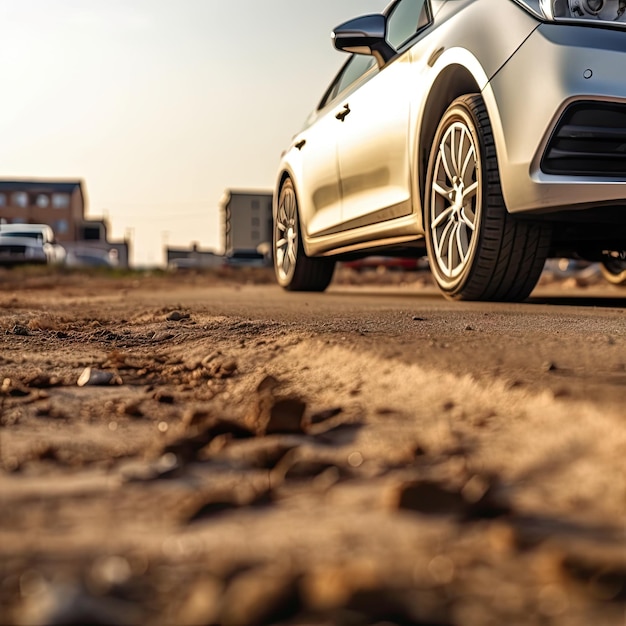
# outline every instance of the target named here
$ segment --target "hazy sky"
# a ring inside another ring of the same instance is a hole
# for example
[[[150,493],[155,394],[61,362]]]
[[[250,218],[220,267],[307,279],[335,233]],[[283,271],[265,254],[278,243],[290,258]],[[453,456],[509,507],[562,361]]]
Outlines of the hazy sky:
[[[0,178],[79,178],[86,181],[89,217],[108,216],[114,238],[132,234],[136,262],[161,263],[163,244],[188,246],[195,240],[205,247],[221,249],[219,200],[225,188],[272,188],[280,153],[319,99],[346,56],[332,49],[329,33],[334,26],[356,15],[382,11],[387,0],[80,0],[8,0],[0,3],[0,84],[3,88],[0,109]]]

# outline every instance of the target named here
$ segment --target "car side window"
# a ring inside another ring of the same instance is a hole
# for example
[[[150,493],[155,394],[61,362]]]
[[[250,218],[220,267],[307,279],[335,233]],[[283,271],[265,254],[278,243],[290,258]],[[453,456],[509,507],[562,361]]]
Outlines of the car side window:
[[[332,101],[336,97],[345,91],[360,78],[376,65],[376,61],[374,57],[365,55],[354,54],[345,65],[325,95],[318,108],[322,108]]]
[[[375,57],[363,55],[354,55],[346,66],[338,84],[337,95],[343,92],[347,89],[363,75],[376,65]]]
[[[392,8],[387,17],[387,39],[394,49],[399,50],[420,30],[429,24],[431,20],[431,13],[428,0],[399,0]]]

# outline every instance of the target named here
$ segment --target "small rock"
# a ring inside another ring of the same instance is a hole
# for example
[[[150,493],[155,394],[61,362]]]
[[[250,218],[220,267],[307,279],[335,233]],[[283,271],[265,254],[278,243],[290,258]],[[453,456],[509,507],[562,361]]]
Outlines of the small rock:
[[[545,362],[542,367],[543,371],[548,372],[554,371],[558,370],[558,366],[553,362]]]
[[[395,505],[398,509],[407,509],[430,515],[460,515],[466,510],[467,504],[461,493],[450,491],[435,482],[427,481],[405,483],[399,488]]]
[[[183,313],[179,311],[173,311],[167,315],[166,320],[169,321],[179,322],[190,318],[190,314],[186,313]]]
[[[270,402],[265,404],[259,404],[259,417],[258,424],[262,433],[267,435],[274,434],[300,434],[304,432],[303,422],[303,418],[306,407],[306,403],[297,397],[280,398],[272,398]]]
[[[154,393],[154,399],[158,402],[162,404],[174,404],[175,400],[174,396],[168,393],[159,390]]]
[[[419,481],[406,483],[401,486],[395,503],[398,508],[412,510],[429,515],[453,515],[463,520],[494,519],[511,514],[511,506],[505,495],[504,490],[495,478],[490,479],[482,476],[473,476],[460,491],[451,490],[440,484],[432,481]]]
[[[118,408],[118,413],[122,415],[126,415],[132,417],[143,417],[143,411],[141,407],[141,402],[137,401],[131,401],[122,404]]]
[[[5,378],[2,383],[0,389],[0,393],[14,397],[25,397],[30,395],[30,390],[25,388],[20,385],[16,384],[9,378]]]
[[[14,335],[23,336],[30,336],[31,334],[30,330],[27,327],[17,324],[13,327],[12,331]]]
[[[89,386],[106,386],[114,384],[121,384],[121,379],[115,374],[111,372],[107,372],[87,367],[83,371],[77,381],[77,385],[80,387]]]
[[[419,316],[415,316],[411,319],[414,321],[422,322],[423,321],[427,321],[426,318],[424,318]]]
[[[305,432],[305,427],[303,419],[307,404],[300,398],[296,396],[290,396],[282,397],[275,395],[274,390],[278,382],[272,377],[266,377],[258,387],[260,390],[255,401],[250,408],[246,417],[246,422],[250,428],[254,429],[259,436],[274,434],[301,434]]]
[[[233,359],[229,359],[224,361],[220,365],[220,372],[227,376],[231,375],[237,370],[238,366],[237,362]]]

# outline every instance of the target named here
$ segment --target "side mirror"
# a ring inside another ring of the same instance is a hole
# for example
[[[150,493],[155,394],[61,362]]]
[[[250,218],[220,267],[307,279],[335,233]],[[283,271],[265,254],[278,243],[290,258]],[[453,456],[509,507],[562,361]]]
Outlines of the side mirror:
[[[386,41],[386,19],[384,15],[378,14],[372,14],[353,19],[335,28],[331,36],[336,49],[347,52],[374,56],[381,68],[397,54],[393,47]]]

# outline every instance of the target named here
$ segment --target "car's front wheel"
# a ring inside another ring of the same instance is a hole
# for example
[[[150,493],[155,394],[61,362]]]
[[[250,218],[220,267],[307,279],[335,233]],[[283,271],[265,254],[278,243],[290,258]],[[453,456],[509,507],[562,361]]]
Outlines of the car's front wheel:
[[[273,251],[275,272],[278,283],[284,288],[291,291],[324,291],[332,280],[335,264],[334,259],[323,257],[318,258],[308,257],[305,252],[302,241],[297,199],[293,184],[290,179],[286,179],[281,188],[277,205],[277,212],[274,219],[273,234]]]
[[[437,284],[447,297],[460,300],[519,301],[525,299],[536,285],[548,254],[550,241],[550,226],[544,223],[518,219],[507,212],[501,190],[495,145],[487,111],[480,95],[466,95],[454,101],[442,117],[433,142],[427,171],[424,216],[427,245],[431,268]]]

